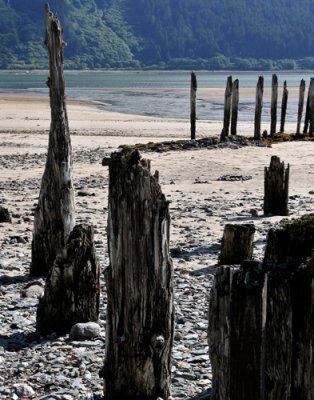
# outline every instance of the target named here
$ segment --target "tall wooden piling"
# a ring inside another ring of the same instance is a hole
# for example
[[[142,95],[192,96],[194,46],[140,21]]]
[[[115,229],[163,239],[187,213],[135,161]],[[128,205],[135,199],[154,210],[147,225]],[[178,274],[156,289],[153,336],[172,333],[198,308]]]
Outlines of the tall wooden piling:
[[[275,215],[288,216],[288,200],[289,178],[289,163],[286,169],[283,162],[280,162],[280,158],[276,156],[272,156],[271,158],[270,167],[265,167],[264,186],[264,215],[272,214]]]
[[[309,127],[310,113],[310,88],[309,86],[307,99],[306,106],[305,117],[304,124],[303,133],[305,136],[308,132]]]
[[[158,173],[152,176],[150,172],[150,163],[146,160],[142,160],[138,152],[126,150],[111,155],[109,171],[108,243],[110,264],[105,273],[107,288],[108,302],[106,332],[106,351],[104,367],[100,375],[104,377],[104,391],[105,399],[136,399],[149,400],[159,398],[168,399],[170,395],[171,369],[171,356],[174,328],[173,283],[173,270],[169,252],[169,233],[170,227],[169,204],[162,192],[158,180]]]
[[[75,224],[74,192],[71,179],[72,163],[72,153],[65,98],[65,85],[63,69],[63,30],[57,17],[55,17],[46,3],[45,10],[45,20],[46,28],[45,43],[49,52],[49,70],[50,74],[47,83],[50,95],[51,119],[47,159],[44,173],[42,179],[38,203],[34,216],[34,224],[32,246],[32,257],[30,275],[46,275],[51,267],[59,251],[64,247]]]
[[[259,140],[261,139],[261,119],[263,103],[264,78],[261,75],[258,79],[258,81],[256,89],[256,97],[255,112],[254,133],[254,139]]]
[[[271,136],[275,134],[276,133],[277,115],[277,110],[278,90],[278,79],[276,74],[273,74],[272,77],[271,99],[271,119],[270,134]]]
[[[229,134],[230,119],[231,113],[232,92],[232,86],[233,88],[232,81],[232,76],[228,76],[226,86],[225,92],[224,109],[224,118],[223,127],[224,137],[227,137]]]
[[[197,84],[197,80],[196,75],[193,71],[191,74],[190,100],[190,112],[191,132],[191,140],[194,140],[196,137],[196,100]]]
[[[305,81],[303,78],[300,83],[299,92],[298,110],[297,121],[297,125],[296,134],[299,135],[300,135],[301,123],[303,111],[304,104],[305,86]]]
[[[231,135],[236,135],[237,133],[238,110],[239,104],[239,80],[237,79],[233,82],[232,95],[232,103],[231,122]]]
[[[284,81],[282,97],[281,114],[280,132],[282,133],[284,132],[285,122],[287,108],[288,98],[288,94],[287,83],[288,82]]]

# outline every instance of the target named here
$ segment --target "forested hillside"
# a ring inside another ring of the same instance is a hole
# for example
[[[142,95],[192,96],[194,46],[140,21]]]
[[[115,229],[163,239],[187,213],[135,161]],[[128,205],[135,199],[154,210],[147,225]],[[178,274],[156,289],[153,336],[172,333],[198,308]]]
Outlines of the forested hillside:
[[[297,67],[314,68],[314,25],[312,21],[314,13],[314,0],[132,0],[50,0],[50,7],[59,17],[64,27],[66,44],[65,55],[66,68],[139,68],[147,67],[170,68],[242,69],[274,69],[278,68],[293,69]],[[43,43],[44,22],[43,18],[44,0],[0,0],[0,68],[47,68],[47,58]]]

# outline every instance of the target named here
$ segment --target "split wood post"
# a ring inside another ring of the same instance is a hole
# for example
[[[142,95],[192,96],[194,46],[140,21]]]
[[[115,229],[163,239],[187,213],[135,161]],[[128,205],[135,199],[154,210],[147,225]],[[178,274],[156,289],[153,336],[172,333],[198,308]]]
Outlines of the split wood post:
[[[284,81],[282,98],[281,115],[280,132],[282,133],[284,132],[285,122],[287,108],[288,98],[288,94],[287,83],[288,82]]]
[[[312,136],[314,135],[314,78],[311,78],[309,89],[309,135]]]
[[[233,82],[232,95],[232,104],[231,123],[231,135],[236,135],[237,133],[238,110],[239,104],[239,80],[237,79]]]
[[[231,265],[232,264],[241,264],[243,260],[252,259],[253,253],[253,244],[255,229],[254,224],[226,224],[224,228],[221,249],[221,253],[219,259],[219,264]]]
[[[221,266],[216,269],[215,275],[214,286],[211,292],[209,304],[208,335],[209,355],[212,368],[212,387],[211,400],[230,399],[230,349],[230,310],[231,268],[225,266]]]
[[[303,78],[300,83],[299,92],[298,112],[297,119],[297,125],[296,134],[300,136],[301,124],[302,117],[304,104],[305,86],[305,81]]]
[[[284,162],[280,163],[280,158],[276,156],[272,156],[271,158],[270,167],[265,167],[264,182],[264,215],[272,214],[275,215],[288,216],[288,200],[289,178],[289,163],[285,170]]]
[[[272,80],[271,99],[271,119],[270,136],[272,136],[276,133],[277,115],[277,109],[278,89],[278,79],[276,74],[272,74]]]
[[[37,312],[37,332],[41,335],[50,334],[54,332],[61,334],[68,333],[74,324],[82,322],[97,321],[99,316],[99,286],[100,268],[94,245],[94,238],[93,227],[86,225],[76,225],[70,235],[67,244],[63,250],[57,257],[47,277],[44,295],[39,301]]]
[[[126,149],[118,153],[114,153],[109,168],[109,194],[108,239],[110,266],[106,271],[108,303],[106,333],[106,353],[104,367],[101,372],[105,385],[105,399],[155,399],[159,397],[166,399],[170,396],[171,356],[174,328],[173,281],[172,263],[169,254],[169,230],[170,222],[168,201],[162,193],[158,180],[158,173],[151,175],[149,162],[141,159],[138,152]]]
[[[259,263],[255,261],[252,261],[243,263],[238,271],[234,272],[231,283],[230,312],[230,400],[264,400],[264,394],[261,385],[261,380],[264,370],[264,363],[262,351],[263,341],[263,332],[265,325],[265,317],[266,291],[264,290],[265,280],[265,273],[261,271]]]
[[[70,137],[65,100],[65,86],[63,70],[63,30],[60,25],[59,20],[55,17],[46,3],[45,10],[45,20],[46,28],[45,43],[49,52],[49,65],[50,75],[47,82],[50,94],[51,120],[47,159],[44,173],[42,179],[38,203],[34,216],[34,224],[32,246],[32,258],[30,270],[30,275],[46,275],[52,266],[57,254],[64,246],[75,223],[74,194],[71,175],[72,162]]]
[[[191,79],[190,98],[190,110],[191,132],[191,140],[194,140],[196,137],[196,100],[197,84],[197,80],[196,76],[194,72],[192,72],[191,75]]]
[[[258,81],[256,89],[256,98],[255,113],[254,134],[254,139],[256,140],[260,140],[261,138],[261,119],[263,103],[264,78],[261,75],[258,79]]]
[[[230,118],[231,114],[231,110],[232,92],[232,76],[228,76],[226,86],[225,92],[224,111],[224,120],[223,125],[224,137],[228,137],[229,135]]]

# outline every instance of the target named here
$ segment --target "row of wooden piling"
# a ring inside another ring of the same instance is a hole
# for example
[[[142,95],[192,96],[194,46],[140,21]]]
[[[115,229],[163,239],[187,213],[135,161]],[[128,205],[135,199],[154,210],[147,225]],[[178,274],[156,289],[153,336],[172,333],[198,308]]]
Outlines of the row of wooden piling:
[[[233,81],[232,76],[228,76],[227,79],[224,100],[224,107],[223,128],[221,134],[221,141],[230,135],[237,135],[237,130],[239,103],[239,79]],[[261,128],[263,103],[264,85],[264,77],[259,75],[256,87],[255,111],[254,126],[254,139],[260,140],[262,136],[267,136],[267,130],[262,133]],[[308,93],[305,113],[305,117],[303,130],[302,134],[312,136],[314,129],[314,78],[311,78]],[[278,96],[278,78],[276,74],[273,74],[271,88],[271,106],[270,113],[271,117],[270,126],[270,137],[277,133],[277,118]],[[191,140],[195,139],[196,135],[196,102],[197,80],[195,73],[191,72],[191,88],[190,95],[191,111],[190,115],[191,125]],[[299,89],[299,98],[298,102],[296,136],[301,136],[301,124],[304,108],[304,102],[306,85],[304,79],[301,79]],[[289,91],[288,92],[287,81],[284,81],[283,88],[281,105],[280,128],[279,132],[284,134]]]

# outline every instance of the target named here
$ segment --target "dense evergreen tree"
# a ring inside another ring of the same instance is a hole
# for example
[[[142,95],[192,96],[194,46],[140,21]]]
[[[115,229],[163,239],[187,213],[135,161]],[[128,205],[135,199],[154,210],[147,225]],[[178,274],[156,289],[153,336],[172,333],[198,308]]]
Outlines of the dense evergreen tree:
[[[314,26],[311,20],[314,13],[314,2],[310,0],[215,0],[50,0],[50,6],[58,15],[65,29],[65,37],[67,44],[65,51],[66,67],[76,68],[137,67],[153,66],[172,68],[189,68],[234,69],[293,68],[297,66],[312,67],[314,50]],[[44,24],[43,19],[43,8],[46,0],[0,0],[0,68],[46,68],[46,54],[42,44]]]

